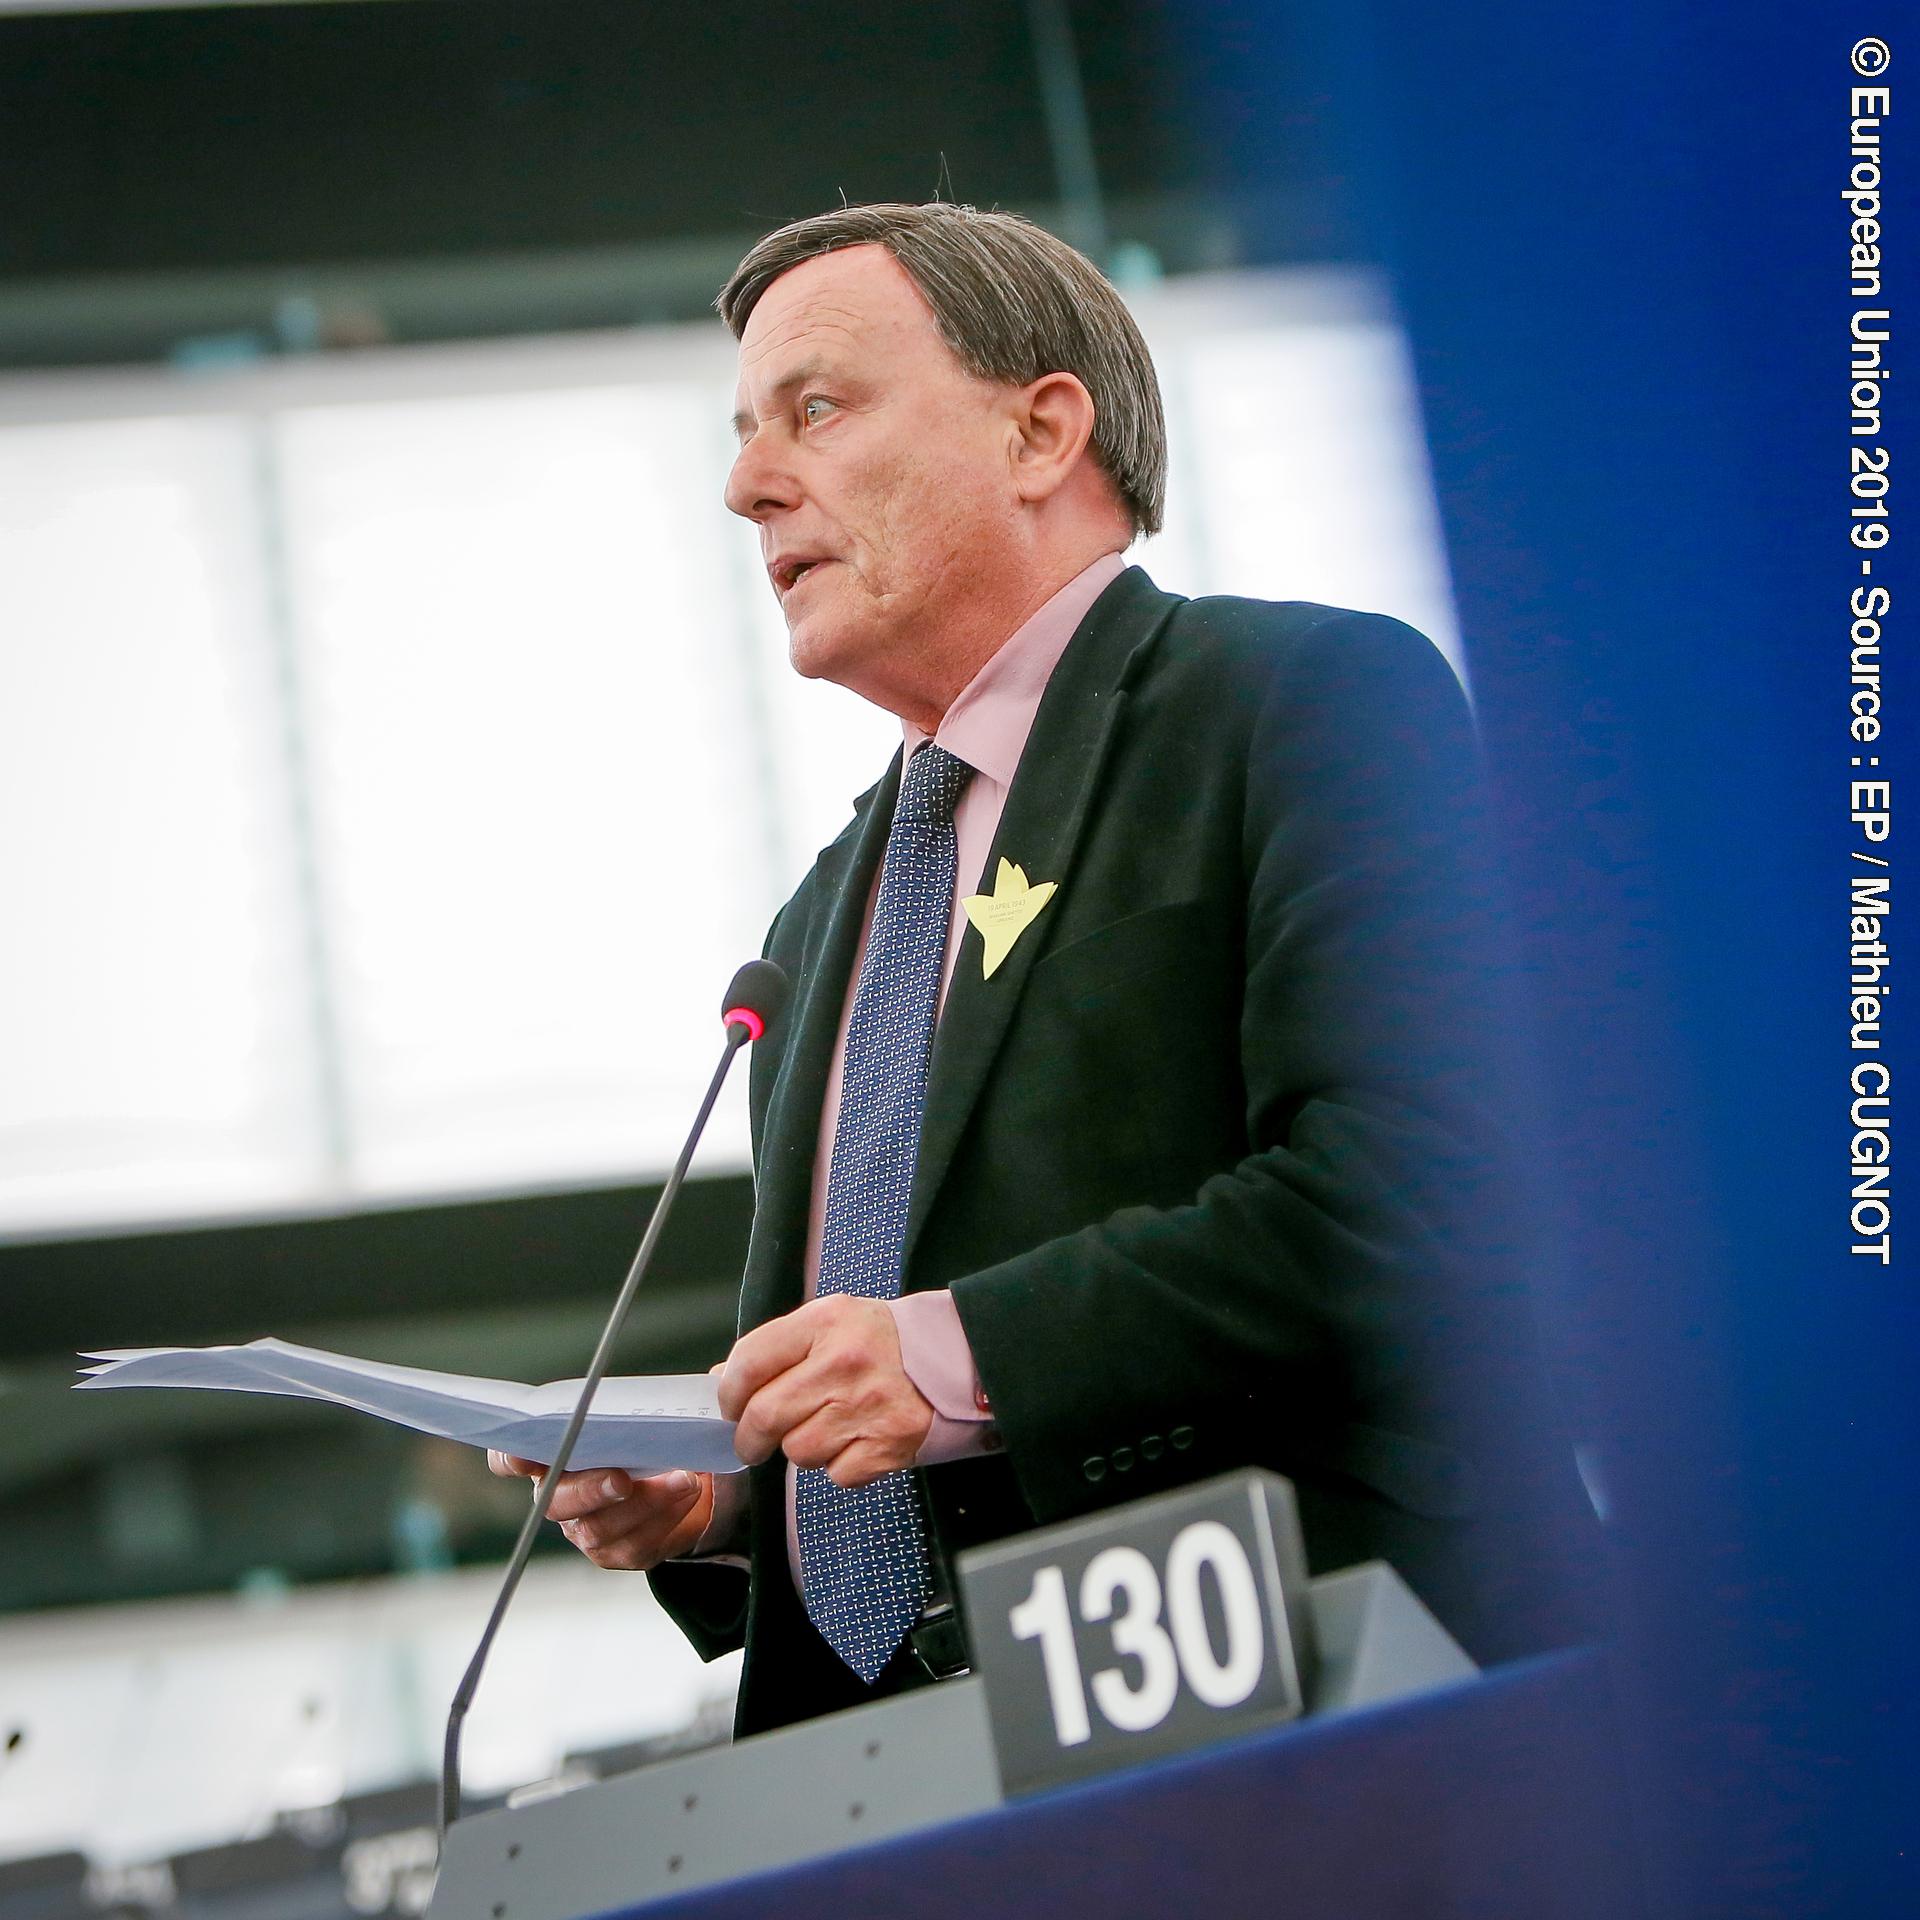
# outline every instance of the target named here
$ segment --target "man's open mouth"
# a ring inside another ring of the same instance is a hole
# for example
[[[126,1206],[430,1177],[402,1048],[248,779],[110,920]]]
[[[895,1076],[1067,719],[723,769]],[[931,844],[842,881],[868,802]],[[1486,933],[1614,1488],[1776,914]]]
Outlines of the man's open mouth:
[[[794,559],[779,563],[772,571],[777,590],[783,596],[824,561],[817,559]]]

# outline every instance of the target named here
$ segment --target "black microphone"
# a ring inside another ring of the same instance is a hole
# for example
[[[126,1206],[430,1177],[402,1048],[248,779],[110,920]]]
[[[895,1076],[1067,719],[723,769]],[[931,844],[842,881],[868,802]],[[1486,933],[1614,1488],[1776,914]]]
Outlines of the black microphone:
[[[448,1828],[459,1818],[461,1731],[492,1644],[520,1580],[559,1479],[566,1469],[594,1396],[607,1370],[612,1350],[736,1053],[750,1042],[759,1040],[785,1007],[790,981],[779,965],[763,959],[747,963],[736,972],[721,1005],[726,1037],[725,1047],[682,1150],[664,1186],[597,1347],[552,1462],[536,1486],[534,1498],[480,1641],[455,1693],[445,1731],[439,1817],[439,1846],[443,1855]]]
[[[784,1010],[790,991],[789,979],[782,968],[772,961],[761,959],[747,963],[738,969],[723,1000],[722,1017],[730,1033],[736,1024],[744,1026],[746,1038],[757,1041]],[[696,1124],[696,1136],[705,1113]]]

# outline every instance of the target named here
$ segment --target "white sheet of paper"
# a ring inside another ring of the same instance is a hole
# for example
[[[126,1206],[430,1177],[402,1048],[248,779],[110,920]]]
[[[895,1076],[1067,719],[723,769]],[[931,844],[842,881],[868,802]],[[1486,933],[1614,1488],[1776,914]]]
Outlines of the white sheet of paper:
[[[367,1361],[267,1338],[239,1346],[116,1349],[90,1353],[77,1390],[173,1386],[256,1393],[331,1402],[425,1433],[539,1460],[553,1457],[583,1380],[578,1379],[539,1386]],[[701,1374],[608,1378],[599,1387],[570,1464],[577,1469],[619,1467],[642,1474],[682,1469],[733,1473],[743,1466],[733,1450],[733,1426],[720,1415],[714,1378]]]

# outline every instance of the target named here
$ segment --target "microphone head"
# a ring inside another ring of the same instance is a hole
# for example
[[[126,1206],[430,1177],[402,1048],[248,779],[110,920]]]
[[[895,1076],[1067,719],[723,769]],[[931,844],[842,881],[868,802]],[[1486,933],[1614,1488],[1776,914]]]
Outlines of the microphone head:
[[[736,1023],[745,1026],[752,1040],[758,1041],[783,1011],[790,992],[790,982],[784,970],[771,961],[760,959],[744,964],[735,974],[723,1000],[723,1022],[730,1027]]]

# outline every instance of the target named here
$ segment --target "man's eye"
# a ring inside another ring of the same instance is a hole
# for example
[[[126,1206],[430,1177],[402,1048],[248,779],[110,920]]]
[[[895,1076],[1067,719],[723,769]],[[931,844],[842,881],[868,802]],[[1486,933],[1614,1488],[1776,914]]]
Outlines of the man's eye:
[[[810,424],[823,417],[832,407],[832,402],[822,396],[807,396],[802,403],[803,418]]]

